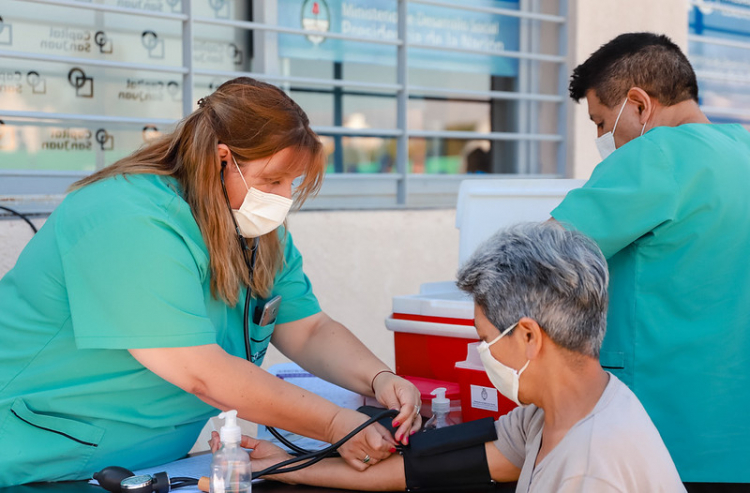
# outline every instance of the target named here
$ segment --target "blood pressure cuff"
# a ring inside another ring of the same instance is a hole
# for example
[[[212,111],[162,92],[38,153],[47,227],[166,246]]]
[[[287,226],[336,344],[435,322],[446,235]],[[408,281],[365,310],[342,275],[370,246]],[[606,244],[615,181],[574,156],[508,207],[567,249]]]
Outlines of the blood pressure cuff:
[[[492,483],[485,448],[485,442],[497,440],[497,434],[492,417],[414,434],[410,439],[410,445],[402,450],[404,462],[407,491],[446,490],[473,485],[488,485]]]

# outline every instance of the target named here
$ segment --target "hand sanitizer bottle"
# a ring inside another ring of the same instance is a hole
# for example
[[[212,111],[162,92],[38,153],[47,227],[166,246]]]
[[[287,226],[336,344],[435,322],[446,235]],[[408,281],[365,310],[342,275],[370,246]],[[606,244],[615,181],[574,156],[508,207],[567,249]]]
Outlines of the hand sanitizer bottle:
[[[252,479],[250,459],[247,451],[240,447],[241,437],[241,431],[236,421],[237,411],[231,410],[220,413],[219,418],[225,419],[225,423],[220,430],[221,448],[213,455],[211,466],[210,493],[250,493],[252,488]]]
[[[431,395],[437,396],[432,399],[432,405],[431,407],[433,415],[424,425],[424,431],[446,427],[455,424],[449,417],[450,409],[450,400],[445,397],[446,389],[441,387],[432,391]]]

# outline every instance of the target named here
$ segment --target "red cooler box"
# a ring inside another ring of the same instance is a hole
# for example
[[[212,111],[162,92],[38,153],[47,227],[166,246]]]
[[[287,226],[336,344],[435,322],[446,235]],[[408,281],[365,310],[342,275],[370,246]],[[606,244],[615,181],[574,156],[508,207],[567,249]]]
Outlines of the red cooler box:
[[[419,295],[399,296],[393,298],[393,315],[385,320],[386,327],[394,333],[396,374],[454,382],[458,383],[458,375],[454,363],[465,360],[467,344],[479,340],[473,325],[473,301],[456,287],[454,282],[443,282],[422,284]]]
[[[489,417],[496,419],[514,409],[517,405],[500,394],[490,381],[483,367],[477,348],[478,342],[467,344],[466,361],[460,361],[455,364],[460,391],[461,410],[463,422]]]

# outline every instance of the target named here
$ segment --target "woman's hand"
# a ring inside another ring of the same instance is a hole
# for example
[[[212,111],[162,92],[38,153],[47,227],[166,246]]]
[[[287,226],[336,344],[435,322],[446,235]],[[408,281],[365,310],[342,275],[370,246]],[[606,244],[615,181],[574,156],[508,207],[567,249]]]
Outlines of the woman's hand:
[[[373,423],[361,431],[341,446],[338,451],[342,458],[351,466],[359,471],[364,471],[370,466],[386,458],[396,451],[396,443],[390,433],[381,424]],[[338,441],[367,420],[368,416],[350,409],[341,408],[332,422],[332,436],[331,443]]]
[[[418,389],[410,382],[389,371],[385,371],[376,375],[372,382],[372,387],[375,392],[375,396],[380,403],[390,409],[400,410],[399,414],[395,417],[392,423],[393,428],[396,428],[395,439],[405,445],[409,444],[409,436],[421,428],[422,420],[420,413],[421,405],[421,395]]]

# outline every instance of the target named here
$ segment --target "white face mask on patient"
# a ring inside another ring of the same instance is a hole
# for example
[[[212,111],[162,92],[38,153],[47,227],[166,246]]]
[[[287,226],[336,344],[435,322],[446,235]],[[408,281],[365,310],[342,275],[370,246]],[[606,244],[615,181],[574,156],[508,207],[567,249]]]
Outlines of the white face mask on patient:
[[[622,105],[612,130],[605,133],[596,139],[595,143],[603,161],[605,159],[617,149],[614,138],[614,134],[621,115],[627,102],[627,97]],[[646,123],[644,123],[640,135],[644,134]]]
[[[496,360],[490,351],[490,347],[516,327],[517,323],[507,328],[496,338],[490,342],[482,341],[478,346],[479,355],[489,379],[502,395],[514,402],[518,405],[523,407],[526,404],[521,404],[518,397],[520,377],[530,363],[530,360],[518,371],[503,364]]]
[[[244,237],[251,238],[259,237],[276,229],[283,223],[293,203],[293,200],[276,194],[266,193],[248,186],[234,156],[231,157],[248,191],[242,204],[239,209],[233,209],[233,213],[241,233]]]

